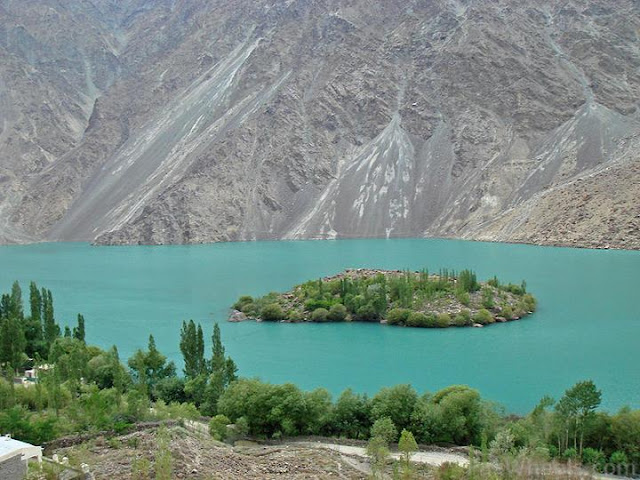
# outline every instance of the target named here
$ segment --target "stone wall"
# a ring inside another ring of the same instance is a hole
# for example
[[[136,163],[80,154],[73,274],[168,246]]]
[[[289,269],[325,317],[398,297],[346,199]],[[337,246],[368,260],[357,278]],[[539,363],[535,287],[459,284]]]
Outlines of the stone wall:
[[[0,463],[0,479],[5,480],[22,480],[25,478],[27,471],[27,467],[26,462],[22,462],[21,455],[17,455]]]

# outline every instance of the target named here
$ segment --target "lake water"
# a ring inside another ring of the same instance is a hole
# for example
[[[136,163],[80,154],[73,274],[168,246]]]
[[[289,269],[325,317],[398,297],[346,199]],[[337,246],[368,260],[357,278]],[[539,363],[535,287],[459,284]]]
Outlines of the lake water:
[[[483,396],[503,404],[510,412],[525,413],[546,393],[558,398],[566,388],[583,379],[593,379],[603,391],[603,406],[612,411],[626,404],[640,408],[640,252],[601,251],[428,239],[362,240],[235,243],[189,246],[94,247],[79,242],[0,247],[0,286],[5,293],[14,279],[20,281],[26,296],[30,279],[53,291],[58,322],[73,324],[78,311],[86,316],[88,341],[104,347],[116,344],[124,360],[137,348],[144,347],[151,332],[163,353],[180,363],[178,344],[181,321],[191,318],[202,323],[209,338],[214,320],[219,322],[228,353],[236,360],[242,376],[256,376],[271,382],[292,382],[306,389],[323,386],[336,394],[348,387],[372,394],[382,386],[411,382],[419,391],[432,391],[453,384],[467,384],[479,389]],[[394,269],[472,268],[482,280],[496,274],[501,280],[519,283],[524,278],[539,302],[539,310],[527,319],[480,329],[411,329],[368,324],[306,324],[226,323],[228,308],[240,294],[259,295],[292,287],[296,283],[341,271],[349,267],[376,267]]]

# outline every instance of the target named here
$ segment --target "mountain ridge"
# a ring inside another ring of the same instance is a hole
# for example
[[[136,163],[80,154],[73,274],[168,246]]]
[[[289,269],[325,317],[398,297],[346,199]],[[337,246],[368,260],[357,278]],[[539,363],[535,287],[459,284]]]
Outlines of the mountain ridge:
[[[0,71],[0,183],[0,241],[84,240],[104,244],[149,244],[271,239],[431,236],[583,246],[640,248],[640,208],[636,200],[640,93],[639,2],[626,0],[613,8],[605,1],[538,2],[415,0],[399,6],[380,1],[214,1],[201,6],[184,1],[36,1],[30,9],[13,0],[0,5],[0,56],[6,59]]]

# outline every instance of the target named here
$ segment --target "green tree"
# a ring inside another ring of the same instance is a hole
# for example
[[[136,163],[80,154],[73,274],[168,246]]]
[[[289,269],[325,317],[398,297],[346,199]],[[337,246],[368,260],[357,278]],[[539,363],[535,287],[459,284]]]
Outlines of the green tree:
[[[12,315],[0,320],[0,362],[10,365],[15,370],[21,366],[25,357],[25,350],[27,343],[23,326],[23,321]]]
[[[442,432],[441,440],[459,445],[478,444],[482,433],[486,426],[483,420],[486,416],[479,393],[475,390],[463,385],[454,385],[441,390],[434,395],[431,401],[439,407]]]
[[[477,291],[480,287],[477,281],[476,274],[470,270],[462,270],[459,274],[457,280],[456,286],[459,291],[471,293]]]
[[[222,342],[219,325],[215,322],[212,340],[212,347],[213,355],[211,361],[211,373],[204,391],[203,406],[203,412],[210,415],[216,413],[218,410],[217,404],[220,397],[228,386],[237,379],[237,366],[233,360],[225,355],[225,348]]]
[[[35,282],[31,281],[30,284],[30,307],[31,319],[33,322],[41,325],[42,321],[42,298],[39,290]]]
[[[580,455],[582,455],[584,440],[584,435],[587,422],[592,418],[595,411],[601,402],[601,391],[599,391],[592,380],[579,382],[565,392],[564,396],[561,398],[556,407],[557,412],[563,420],[565,425],[565,448],[567,447],[566,442],[572,422],[574,426],[574,446]]]
[[[204,356],[204,342],[202,329],[200,325],[196,325],[191,319],[189,322],[183,322],[182,329],[180,335],[180,347],[184,360],[184,373],[186,378],[190,379],[207,373],[207,363]]]
[[[440,405],[432,403],[432,398],[428,395],[424,395],[417,401],[411,418],[412,422],[412,430],[415,434],[417,439],[422,443],[426,443],[430,444],[445,440],[445,427],[442,420],[442,410]]]
[[[411,420],[411,416],[418,398],[417,394],[411,385],[406,384],[381,389],[373,398],[371,402],[371,414],[373,421],[385,417],[389,417],[398,429],[410,428]]]
[[[162,378],[175,376],[175,365],[171,362],[167,363],[167,357],[157,350],[153,335],[149,335],[148,349],[145,351],[138,349],[128,361],[129,366],[137,383],[147,395],[151,395],[155,386]]]
[[[73,330],[73,337],[79,340],[84,343],[85,343],[85,334],[86,336],[85,327],[85,320],[82,314],[78,314],[77,319],[77,325]]]
[[[61,331],[59,326],[56,322],[54,312],[53,299],[51,291],[43,288],[41,293],[43,308],[43,322],[44,338],[49,348],[52,345],[56,338],[60,337]]]
[[[88,363],[87,368],[87,380],[96,384],[99,388],[104,389],[114,388],[122,394],[131,383],[131,378],[125,367],[120,361],[119,354],[116,346],[112,346],[109,350],[101,352],[91,358]]]
[[[216,415],[210,420],[209,427],[209,432],[212,437],[216,440],[220,441],[224,441],[227,437],[228,431],[228,426],[231,422],[226,416],[222,415]]]
[[[370,411],[370,406],[367,397],[355,393],[350,389],[346,389],[340,396],[336,402],[332,412],[331,426],[333,431],[348,438],[362,439],[368,437],[371,424],[369,417]]]
[[[374,438],[376,437],[384,439],[387,445],[396,441],[398,437],[398,431],[392,419],[388,417],[382,417],[375,421],[371,429],[371,437]]]
[[[11,295],[10,297],[11,303],[11,307],[9,315],[21,321],[24,320],[23,306],[22,297],[22,291],[19,282],[15,281],[12,285]]]
[[[411,457],[419,448],[413,435],[410,431],[403,429],[401,433],[398,448],[402,454],[403,466],[403,478],[409,479],[412,478]]]
[[[630,460],[633,464],[640,465],[640,410],[632,410],[627,407],[620,410],[611,420],[610,429],[613,436],[613,440],[614,448],[618,450],[624,450],[629,456]]]
[[[370,459],[371,475],[372,479],[385,479],[385,474],[386,464],[390,456],[388,445],[385,439],[380,437],[373,437],[367,444],[366,452]]]

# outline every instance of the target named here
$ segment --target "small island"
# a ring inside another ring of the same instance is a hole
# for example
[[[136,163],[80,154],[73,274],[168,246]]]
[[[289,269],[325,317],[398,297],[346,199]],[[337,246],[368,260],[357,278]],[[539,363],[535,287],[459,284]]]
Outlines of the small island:
[[[347,322],[351,321],[374,322],[399,326],[433,328],[462,327],[477,327],[520,319],[536,310],[536,300],[526,289],[526,281],[519,284],[503,284],[495,277],[485,282],[478,282],[475,272],[469,270],[455,271],[441,270],[436,274],[431,274],[426,270],[413,272],[397,270],[349,269],[339,274],[306,282],[285,293],[272,292],[260,298],[242,295],[233,306],[229,321],[240,321],[252,319],[259,321],[300,322]]]

